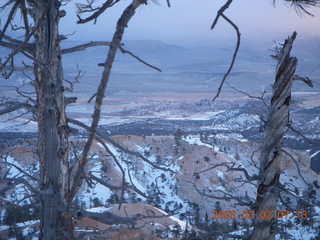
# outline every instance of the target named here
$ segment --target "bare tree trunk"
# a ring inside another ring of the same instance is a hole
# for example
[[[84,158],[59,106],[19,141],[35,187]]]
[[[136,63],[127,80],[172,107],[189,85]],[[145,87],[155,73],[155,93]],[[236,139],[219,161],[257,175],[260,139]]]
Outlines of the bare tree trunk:
[[[65,196],[68,191],[68,182],[67,178],[68,170],[68,130],[65,113],[65,109],[60,45],[58,29],[59,19],[59,1],[55,0],[43,1],[45,0],[36,1],[35,21],[41,23],[35,34],[35,58],[36,60],[34,70],[36,78],[37,101],[38,109],[37,115],[38,121],[38,152],[40,164],[41,190],[47,193],[41,196],[42,207],[41,228],[40,239],[64,240],[73,239],[73,232],[72,219],[69,213],[69,208],[66,203]]]
[[[293,78],[297,63],[297,59],[294,57],[290,57],[290,52],[292,48],[292,44],[296,37],[296,32],[294,32],[292,36],[286,40],[282,49],[278,49],[276,57],[278,61],[275,82],[273,86],[273,95],[271,101],[271,106],[266,124],[266,128],[263,145],[261,149],[260,164],[262,179],[258,186],[255,210],[256,220],[255,220],[253,233],[251,239],[254,240],[275,240],[275,234],[273,227],[276,222],[277,203],[279,195],[279,191],[278,186],[282,164],[282,152],[280,151],[283,144],[283,137],[289,118],[289,108],[291,96],[291,89]],[[269,214],[264,215],[259,213],[264,212],[271,212],[273,216],[269,218]]]

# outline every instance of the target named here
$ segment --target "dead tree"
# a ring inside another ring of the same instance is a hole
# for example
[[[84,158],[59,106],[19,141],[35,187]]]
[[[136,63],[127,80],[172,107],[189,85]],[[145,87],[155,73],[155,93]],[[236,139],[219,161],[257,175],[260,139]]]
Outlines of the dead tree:
[[[42,213],[40,239],[73,239],[73,229],[71,207],[73,201],[85,177],[84,170],[88,160],[89,151],[94,139],[97,139],[97,129],[101,113],[101,109],[110,74],[116,54],[119,48],[123,53],[131,53],[122,49],[121,42],[125,29],[138,7],[148,2],[144,0],[133,0],[125,10],[118,21],[112,42],[101,44],[110,46],[106,60],[102,65],[104,69],[95,97],[95,107],[91,125],[88,129],[89,135],[79,160],[71,172],[69,159],[70,153],[68,136],[70,130],[65,110],[66,106],[72,99],[65,99],[63,80],[62,55],[86,48],[88,46],[80,46],[70,49],[61,50],[60,43],[66,37],[59,34],[59,21],[66,13],[60,10],[61,0],[8,0],[0,8],[8,10],[8,15],[4,20],[4,24],[0,32],[0,45],[10,49],[11,53],[0,61],[0,70],[5,78],[10,78],[15,68],[14,61],[16,54],[22,54],[34,63],[33,71],[35,78],[34,84],[36,91],[36,99],[27,97],[26,102],[15,101],[10,103],[10,108],[2,109],[3,114],[15,111],[19,109],[27,109],[32,113],[34,118],[38,123],[38,156],[40,164],[40,170],[39,189],[29,186],[37,194],[41,196]],[[92,20],[96,21],[101,14],[119,2],[119,0],[105,0],[100,8],[89,6],[95,1],[89,1],[87,6],[79,6],[79,11],[90,13],[90,16],[84,19],[80,17],[78,23],[85,23]],[[20,40],[14,39],[7,34],[10,27],[17,30],[24,31],[24,38]],[[17,29],[12,23],[15,16],[20,11],[23,26]],[[220,15],[235,28],[234,24],[224,15],[222,10]],[[22,183],[29,184],[25,179]],[[170,7],[170,1],[166,2]],[[90,46],[96,45],[92,43]]]
[[[285,42],[282,48],[276,50],[276,54],[274,57],[278,62],[276,69],[276,73],[275,82],[273,86],[273,92],[267,120],[265,124],[265,129],[263,145],[262,144],[260,159],[260,169],[262,178],[257,189],[257,195],[254,209],[257,217],[254,226],[253,234],[251,239],[274,240],[276,232],[273,228],[276,222],[276,217],[277,205],[280,190],[278,186],[283,163],[282,161],[283,155],[281,148],[283,144],[283,139],[289,120],[289,108],[291,100],[291,88],[297,63],[297,59],[290,56],[292,46],[297,34],[294,32]],[[272,218],[262,218],[259,214],[263,211],[269,211],[273,214]]]
[[[42,211],[40,225],[40,239],[74,239],[71,209],[72,203],[82,184],[84,176],[84,169],[88,161],[89,150],[96,136],[97,129],[100,118],[101,108],[114,60],[118,49],[132,56],[147,65],[159,70],[123,48],[121,43],[125,28],[139,6],[146,4],[146,0],[134,0],[124,11],[118,21],[112,41],[108,43],[91,43],[62,50],[59,43],[65,38],[59,34],[59,19],[65,15],[65,11],[60,11],[61,2],[57,0],[39,1],[23,0],[21,1],[8,1],[2,8],[9,8],[9,14],[0,33],[0,45],[12,50],[10,54],[0,62],[0,69],[5,78],[9,78],[14,70],[14,57],[18,54],[23,54],[34,62],[34,68],[36,99],[30,99],[26,102],[12,101],[6,101],[7,107],[2,110],[2,114],[10,113],[19,109],[30,109],[38,123],[38,155],[40,166],[39,190],[30,185],[25,179],[12,183],[12,185],[23,183],[41,197]],[[70,149],[68,136],[70,132],[65,111],[66,106],[71,100],[64,97],[63,71],[61,60],[63,55],[97,45],[109,45],[108,57],[103,65],[104,71],[96,93],[96,101],[91,125],[88,132],[89,136],[86,142],[80,159],[71,170],[70,165],[69,153]],[[25,23],[20,29],[24,31],[25,39],[22,41],[13,39],[7,35],[8,26],[12,25],[15,14],[19,9]],[[78,21],[82,23],[96,18],[119,1],[112,1],[108,0],[98,11],[93,13],[89,19]],[[33,19],[33,26],[28,22]]]

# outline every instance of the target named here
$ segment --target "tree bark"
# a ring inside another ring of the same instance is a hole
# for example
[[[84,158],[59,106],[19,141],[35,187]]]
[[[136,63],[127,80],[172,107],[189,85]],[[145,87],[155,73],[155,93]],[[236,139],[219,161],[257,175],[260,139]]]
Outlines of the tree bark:
[[[277,218],[277,203],[279,195],[279,190],[278,186],[282,164],[282,155],[281,148],[283,144],[283,138],[285,130],[289,120],[289,108],[291,96],[291,89],[293,78],[297,63],[297,59],[294,57],[290,57],[290,52],[292,48],[292,44],[296,37],[296,32],[294,32],[291,37],[286,40],[282,49],[278,49],[276,57],[278,61],[276,72],[275,82],[273,86],[273,93],[271,101],[271,105],[268,116],[263,144],[261,149],[260,164],[262,179],[260,182],[258,187],[255,208],[255,220],[253,233],[251,239],[254,240],[274,240],[276,233],[273,228]],[[270,219],[264,218],[264,214],[260,215],[264,210],[265,214],[268,210],[272,214]]]
[[[41,0],[36,2],[37,6],[35,13],[35,22],[41,22],[35,33],[35,61],[34,71],[36,79],[38,131],[38,154],[40,163],[41,191],[49,193],[41,196],[42,211],[40,235],[40,239],[51,240],[64,240],[73,239],[73,231],[72,220],[66,200],[66,194],[69,188],[68,183],[68,128],[66,120],[65,110],[61,56],[58,28],[59,22],[59,12],[60,2],[56,0]]]

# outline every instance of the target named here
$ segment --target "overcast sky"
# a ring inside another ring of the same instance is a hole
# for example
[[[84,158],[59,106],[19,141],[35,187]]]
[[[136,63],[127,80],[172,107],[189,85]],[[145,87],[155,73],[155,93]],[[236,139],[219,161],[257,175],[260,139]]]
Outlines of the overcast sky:
[[[172,8],[167,8],[165,0],[159,0],[161,5],[157,5],[151,2],[147,6],[143,6],[139,8],[130,23],[124,38],[128,40],[134,40],[155,39],[170,43],[182,44],[187,42],[191,43],[212,40],[219,38],[230,38],[235,36],[234,30],[221,19],[217,27],[214,31],[210,31],[210,27],[217,11],[225,2],[220,0],[171,0]],[[226,15],[238,25],[244,38],[262,38],[273,37],[282,34],[286,36],[290,34],[295,30],[301,36],[320,36],[320,8],[311,8],[309,9],[316,17],[304,16],[300,16],[289,6],[284,4],[284,0],[277,0],[275,7],[272,0],[235,0],[231,7],[226,11]],[[96,26],[91,22],[80,26],[75,24],[76,20],[74,2],[73,0],[67,7],[68,14],[62,22],[62,26],[60,32],[64,34],[69,34],[76,30],[76,33],[70,38],[73,40],[110,40],[117,20],[123,10],[132,0],[123,0],[118,5],[106,12],[98,20]]]

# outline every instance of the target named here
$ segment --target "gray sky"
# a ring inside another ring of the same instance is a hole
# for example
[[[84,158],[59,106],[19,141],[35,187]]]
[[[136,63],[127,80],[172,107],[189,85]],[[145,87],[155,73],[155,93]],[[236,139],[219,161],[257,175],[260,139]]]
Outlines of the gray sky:
[[[171,0],[172,5],[171,9],[167,7],[164,0],[159,0],[160,6],[150,2],[149,5],[140,7],[130,23],[125,35],[125,39],[129,40],[144,39],[155,39],[170,43],[182,44],[187,42],[192,44],[198,42],[218,39],[221,38],[234,38],[235,34],[232,28],[221,19],[217,27],[214,31],[210,31],[210,27],[217,11],[225,2],[220,0]],[[235,0],[231,7],[227,10],[226,15],[238,25],[244,38],[251,38],[253,37],[258,39],[280,35],[284,37],[290,34],[295,30],[301,36],[320,36],[320,8],[309,8],[316,17],[300,16],[290,7],[284,4],[283,0],[277,0],[276,7],[272,4],[273,0]],[[104,13],[102,17],[98,19],[97,24],[89,23],[80,26],[76,26],[75,8],[73,2],[67,6],[68,11],[68,15],[62,22],[61,33],[65,34],[69,34],[76,30],[76,34],[69,39],[74,40],[110,40],[117,20],[123,10],[132,0],[124,0],[115,7]]]

